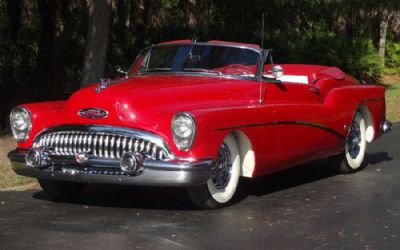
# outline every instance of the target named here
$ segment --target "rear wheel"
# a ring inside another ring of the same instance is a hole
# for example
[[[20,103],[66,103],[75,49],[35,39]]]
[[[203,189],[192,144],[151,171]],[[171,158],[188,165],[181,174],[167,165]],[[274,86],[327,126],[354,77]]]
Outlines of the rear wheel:
[[[361,112],[357,112],[354,117],[352,123],[348,136],[346,140],[345,149],[343,155],[337,156],[336,160],[339,172],[344,174],[351,173],[355,172],[361,169],[365,154],[367,142],[366,139],[366,129],[365,120],[362,115]]]
[[[40,179],[42,180],[38,180],[41,187],[51,199],[58,200],[74,200],[79,199],[82,194],[87,186],[87,184],[85,183],[80,183],[70,182],[60,181],[46,180]]]
[[[220,147],[217,159],[214,166],[210,177],[206,184],[198,187],[191,187],[187,189],[190,198],[195,205],[202,208],[212,209],[224,206],[230,202],[236,193],[240,175],[240,159],[239,150],[236,141],[232,135],[228,135],[224,140]]]

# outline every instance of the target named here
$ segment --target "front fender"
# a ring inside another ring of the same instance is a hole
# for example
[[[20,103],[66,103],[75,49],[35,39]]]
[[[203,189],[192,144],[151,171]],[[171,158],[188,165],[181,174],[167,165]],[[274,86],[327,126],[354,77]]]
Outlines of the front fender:
[[[42,131],[43,129],[47,128],[48,124],[53,124],[55,119],[60,114],[64,107],[66,102],[64,101],[55,101],[51,102],[47,102],[37,103],[26,104],[20,105],[29,110],[31,114],[32,118],[32,128],[30,132],[29,136],[27,140],[23,142],[18,142],[18,148],[25,149],[31,147],[33,141],[38,133]]]

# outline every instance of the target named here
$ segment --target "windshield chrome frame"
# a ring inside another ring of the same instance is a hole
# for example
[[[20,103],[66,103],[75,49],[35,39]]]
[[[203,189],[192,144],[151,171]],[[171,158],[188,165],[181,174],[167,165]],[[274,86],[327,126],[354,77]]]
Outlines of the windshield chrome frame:
[[[150,53],[153,48],[164,47],[169,47],[183,45],[195,45],[206,46],[227,47],[251,50],[258,55],[258,59],[256,72],[254,77],[252,76],[242,76],[228,75],[230,74],[224,75],[215,75],[205,73],[183,72],[147,72],[135,73],[131,76],[146,75],[184,75],[199,76],[216,77],[221,78],[240,79],[247,80],[262,81],[263,70],[265,61],[268,55],[268,50],[258,48],[254,48],[243,45],[237,44],[216,44],[204,42],[193,42],[191,43],[172,43],[170,44],[166,43],[158,44],[147,47],[140,52],[136,58],[135,62],[133,63],[128,72],[131,72],[132,68],[136,63],[136,60],[144,53]]]

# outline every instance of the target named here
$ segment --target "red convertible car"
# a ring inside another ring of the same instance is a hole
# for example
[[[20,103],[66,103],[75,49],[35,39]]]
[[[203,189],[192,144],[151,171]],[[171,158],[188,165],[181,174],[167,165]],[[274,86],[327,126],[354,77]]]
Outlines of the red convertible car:
[[[335,67],[290,64],[274,65],[270,50],[262,49],[258,45],[216,41],[196,42],[183,40],[158,44],[144,50],[138,57],[128,72],[117,69],[125,75],[113,80],[108,79],[79,90],[65,101],[26,104],[15,108],[10,115],[12,131],[18,143],[17,149],[9,153],[15,172],[21,175],[37,178],[43,189],[53,198],[69,198],[78,197],[89,183],[104,183],[151,186],[184,186],[195,205],[205,208],[217,208],[232,202],[241,177],[253,178],[319,159],[332,157],[341,173],[350,173],[362,169],[367,144],[372,142],[391,129],[391,123],[385,119],[385,91],[384,87],[362,84]]]

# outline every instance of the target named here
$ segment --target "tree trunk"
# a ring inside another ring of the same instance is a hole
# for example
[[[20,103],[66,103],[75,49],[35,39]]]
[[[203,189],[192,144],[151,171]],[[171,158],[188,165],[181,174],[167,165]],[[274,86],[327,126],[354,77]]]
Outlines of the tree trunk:
[[[18,31],[21,24],[21,16],[23,5],[23,1],[15,0],[7,0],[8,23],[8,35],[10,39],[16,39],[17,37]]]
[[[387,32],[389,20],[389,14],[388,9],[384,9],[382,12],[380,23],[380,29],[379,48],[379,52],[378,52],[382,62],[382,66],[386,65],[385,64],[385,51],[387,35]]]
[[[127,9],[127,5],[126,1],[122,0],[118,0],[114,3],[116,3],[117,15],[117,26],[118,32],[124,32],[126,27],[128,13]]]
[[[192,38],[197,39],[198,34],[198,30],[197,11],[197,5],[196,0],[187,0],[188,8],[188,26],[191,32],[191,34]]]
[[[1,50],[4,54],[5,61],[1,71],[0,80],[0,131],[4,129],[8,126],[8,117],[10,109],[16,104],[15,102],[17,98],[18,89],[18,85],[15,78],[15,71],[13,61],[16,53],[14,47],[17,41],[18,36],[18,32],[21,26],[21,15],[23,7],[24,1],[16,0],[7,0],[6,5],[6,9],[7,13],[6,18],[6,31],[3,38],[6,41],[3,41],[6,49]]]
[[[337,34],[344,35],[346,35],[347,29],[347,22],[346,20],[343,16],[339,15],[336,21],[336,28]]]
[[[394,31],[395,37],[400,37],[400,10],[397,10],[394,14],[393,33]]]
[[[96,82],[104,76],[106,57],[108,42],[108,36],[110,23],[111,7],[111,0],[88,0],[89,14],[89,20],[86,41],[81,83],[81,87],[83,87],[90,83]]]
[[[134,23],[135,42],[135,46],[139,51],[144,48],[145,42],[145,34],[146,28],[145,23],[146,11],[145,1],[143,0],[136,0],[132,3],[133,5],[134,15],[131,15],[136,17]]]
[[[34,100],[47,99],[48,96],[51,96],[51,91],[54,78],[54,41],[56,25],[56,14],[58,2],[57,0],[38,0],[38,5],[40,24],[40,30],[39,45],[37,61],[35,72],[34,80],[36,88],[33,88],[32,94]]]

